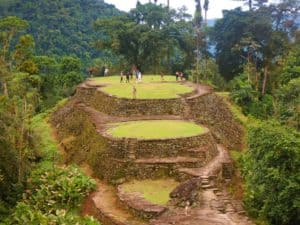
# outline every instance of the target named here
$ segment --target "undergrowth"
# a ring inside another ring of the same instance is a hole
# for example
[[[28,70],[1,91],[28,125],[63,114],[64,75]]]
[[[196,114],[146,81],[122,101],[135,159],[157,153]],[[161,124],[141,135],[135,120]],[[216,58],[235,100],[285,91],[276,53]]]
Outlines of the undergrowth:
[[[66,100],[63,100],[53,109],[35,116],[31,121],[31,128],[34,134],[35,146],[41,156],[41,160],[35,165],[26,183],[26,189],[21,200],[17,204],[10,214],[3,224],[50,225],[99,225],[99,222],[91,217],[80,217],[78,211],[79,207],[83,199],[90,191],[94,190],[96,186],[95,181],[84,175],[82,171],[77,166],[62,166],[60,161],[58,145],[53,135],[51,127],[48,122],[49,115],[57,108],[65,104]]]

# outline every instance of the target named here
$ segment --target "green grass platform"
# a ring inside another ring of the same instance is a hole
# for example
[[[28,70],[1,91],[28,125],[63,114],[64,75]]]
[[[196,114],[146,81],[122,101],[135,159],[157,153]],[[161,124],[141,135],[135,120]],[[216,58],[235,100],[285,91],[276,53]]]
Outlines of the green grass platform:
[[[179,183],[171,179],[167,179],[153,180],[148,179],[146,180],[137,180],[122,184],[122,187],[125,192],[130,193],[137,192],[141,194],[146,200],[152,203],[160,205],[166,205],[170,198],[169,197],[170,192],[177,187]]]
[[[138,99],[163,99],[178,98],[180,94],[184,94],[192,92],[193,88],[179,82],[175,84],[175,76],[164,76],[164,81],[162,82],[160,75],[144,75],[141,83],[136,83],[135,78],[128,83],[120,83],[120,76],[113,76],[97,78],[92,78],[91,81],[92,84],[106,84],[106,87],[101,88],[101,90],[109,94],[122,98],[133,98],[132,90],[134,84],[137,90],[136,97]]]
[[[145,121],[134,121],[110,124],[112,127],[105,131],[109,134],[114,137],[121,138],[125,137],[126,138],[149,139],[165,139],[174,138],[187,137],[199,135],[205,132],[205,128],[198,125],[194,123],[184,121],[176,120],[147,120]]]

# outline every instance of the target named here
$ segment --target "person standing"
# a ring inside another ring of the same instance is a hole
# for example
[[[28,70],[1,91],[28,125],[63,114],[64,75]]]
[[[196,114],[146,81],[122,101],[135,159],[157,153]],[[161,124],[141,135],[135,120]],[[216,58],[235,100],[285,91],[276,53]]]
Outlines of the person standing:
[[[124,72],[122,70],[120,73],[120,83],[123,83],[124,79]]]
[[[133,96],[133,99],[136,99],[136,96],[137,90],[134,84],[133,87],[132,92]]]
[[[138,71],[138,82],[142,82],[142,75],[141,71]]]
[[[183,81],[183,72],[180,72],[179,75],[181,81]]]
[[[104,72],[104,76],[107,76],[109,72],[109,69],[107,68],[105,68]]]
[[[130,81],[130,72],[128,70],[126,73],[126,83],[129,83]]]
[[[164,81],[164,73],[162,71],[160,75],[161,75],[161,81]]]

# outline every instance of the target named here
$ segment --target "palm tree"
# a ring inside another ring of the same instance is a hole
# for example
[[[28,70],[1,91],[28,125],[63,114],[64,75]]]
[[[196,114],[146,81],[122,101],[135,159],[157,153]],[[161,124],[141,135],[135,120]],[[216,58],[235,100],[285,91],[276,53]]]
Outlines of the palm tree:
[[[209,0],[205,0],[204,2],[204,6],[203,7],[205,11],[205,18],[204,16],[205,20],[205,26],[207,26],[207,13],[209,6]]]
[[[252,5],[252,0],[233,0],[236,1],[240,1],[247,2],[250,12],[251,11],[253,7],[252,8],[253,3]]]
[[[196,67],[197,79],[197,83],[199,82],[200,70],[200,43],[201,39],[200,32],[202,20],[202,15],[201,0],[195,0],[196,5],[196,9],[195,14],[194,21],[197,37],[197,56]]]

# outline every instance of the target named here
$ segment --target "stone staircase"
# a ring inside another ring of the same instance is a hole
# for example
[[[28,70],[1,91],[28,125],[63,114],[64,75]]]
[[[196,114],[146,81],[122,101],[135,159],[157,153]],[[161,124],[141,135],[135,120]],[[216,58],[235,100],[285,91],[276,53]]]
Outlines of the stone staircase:
[[[125,139],[125,145],[127,146],[128,152],[128,157],[130,160],[134,160],[136,159],[136,155],[135,152],[138,141],[139,140],[131,138],[129,139]]]

